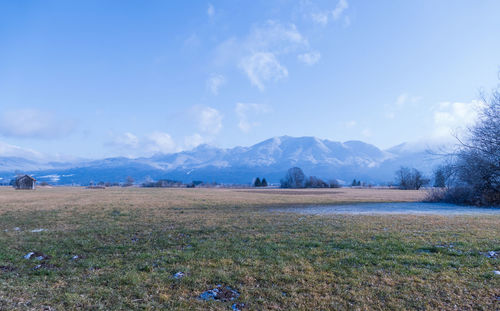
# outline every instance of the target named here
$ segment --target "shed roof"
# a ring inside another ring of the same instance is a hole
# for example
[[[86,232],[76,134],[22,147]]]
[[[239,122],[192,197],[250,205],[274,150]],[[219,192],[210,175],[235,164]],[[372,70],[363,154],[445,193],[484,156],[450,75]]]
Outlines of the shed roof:
[[[17,178],[18,180],[21,179],[28,178],[34,181],[36,181],[36,179],[31,176],[30,176],[26,174]]]

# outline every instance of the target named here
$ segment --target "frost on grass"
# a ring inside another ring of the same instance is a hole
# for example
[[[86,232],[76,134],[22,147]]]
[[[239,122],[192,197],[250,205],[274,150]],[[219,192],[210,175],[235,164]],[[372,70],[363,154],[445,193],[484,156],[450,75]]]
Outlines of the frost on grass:
[[[37,265],[31,270],[47,269],[49,270],[52,269],[56,269],[56,266],[52,264],[46,263],[42,263]]]
[[[222,287],[221,285],[217,285],[216,287],[210,290],[208,290],[202,293],[199,297],[199,299],[207,301],[210,300],[221,301],[225,302],[226,301],[231,301],[239,297],[240,293],[234,289],[233,290],[230,286]]]
[[[30,259],[34,254],[34,252],[31,252],[27,253],[24,257],[23,255],[24,259]]]
[[[176,279],[180,279],[184,277],[185,275],[185,273],[183,272],[178,272],[176,273],[175,273],[173,277]]]
[[[234,303],[231,307],[233,311],[242,311],[242,310],[245,306],[245,304],[243,303]]]
[[[45,260],[51,259],[49,258],[51,257],[40,252],[28,252],[24,257],[23,255],[24,259],[35,259],[40,261]]]
[[[47,231],[47,229],[40,228],[38,229],[34,229],[30,231],[33,233],[37,233],[45,231]]]
[[[482,253],[480,253],[488,258],[499,258],[499,252],[495,251],[487,251],[489,252]]]

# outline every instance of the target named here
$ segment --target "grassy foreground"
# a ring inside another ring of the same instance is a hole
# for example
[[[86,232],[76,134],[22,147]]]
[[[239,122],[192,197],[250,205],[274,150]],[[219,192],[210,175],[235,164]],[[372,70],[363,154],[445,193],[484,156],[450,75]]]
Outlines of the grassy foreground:
[[[99,190],[72,188],[39,189],[35,191],[15,191],[9,188],[0,188],[0,310],[71,310],[80,309],[103,310],[230,310],[234,302],[245,303],[245,310],[492,310],[500,308],[500,276],[493,275],[493,270],[500,270],[500,259],[489,258],[479,253],[500,249],[500,216],[466,216],[454,217],[432,216],[311,216],[269,213],[269,205],[374,201],[410,201],[422,199],[424,193],[412,191],[348,189],[322,190],[288,190],[153,189],[123,188]],[[227,285],[238,290],[242,295],[233,302],[201,301],[197,296],[218,284]],[[41,261],[23,258],[30,251],[50,258]],[[187,276],[176,280],[172,275],[181,271]],[[34,229],[47,229],[40,232],[30,232]]]

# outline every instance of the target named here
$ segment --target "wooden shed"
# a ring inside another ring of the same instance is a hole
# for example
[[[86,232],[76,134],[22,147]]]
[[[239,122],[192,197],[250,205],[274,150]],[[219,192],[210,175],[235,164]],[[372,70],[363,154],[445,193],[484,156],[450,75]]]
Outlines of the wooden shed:
[[[35,190],[36,180],[36,179],[28,175],[25,175],[17,177],[13,185],[16,190]]]

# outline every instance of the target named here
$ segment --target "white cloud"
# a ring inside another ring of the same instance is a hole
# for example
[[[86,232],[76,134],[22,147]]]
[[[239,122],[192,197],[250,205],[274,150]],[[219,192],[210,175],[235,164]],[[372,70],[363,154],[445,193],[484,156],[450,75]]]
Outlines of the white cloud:
[[[372,136],[372,133],[371,129],[367,128],[365,128],[361,133],[363,136],[368,138]]]
[[[20,109],[18,110],[11,110],[3,112],[0,118],[0,135],[19,138],[28,138],[51,139],[63,137],[71,133],[75,127],[75,122],[72,120],[63,119],[56,117],[53,113],[32,109]]]
[[[211,3],[208,5],[207,14],[209,17],[210,18],[212,18],[215,14],[215,9],[214,7]]]
[[[301,54],[298,55],[298,59],[304,63],[308,65],[313,65],[317,63],[320,59],[321,58],[321,54],[319,52],[313,51],[314,52],[310,52]]]
[[[128,148],[134,148],[132,149],[138,148],[139,144],[139,140],[137,136],[129,132],[127,132],[120,135],[115,136],[113,140],[113,144],[114,144],[121,147]]]
[[[408,104],[415,104],[419,102],[422,98],[419,96],[410,96],[410,95],[406,93],[403,93],[399,95],[395,103],[396,107],[398,107],[400,108]]]
[[[344,125],[344,127],[348,128],[352,128],[356,126],[357,124],[357,122],[353,120],[349,121],[343,123]]]
[[[339,0],[339,1],[336,6],[336,7],[332,12],[332,16],[334,20],[338,20],[342,15],[345,10],[349,7],[348,2],[345,0]]]
[[[111,134],[111,140],[106,145],[116,149],[121,154],[125,153],[128,157],[147,156],[159,153],[172,153],[180,150],[170,135],[167,133],[156,131],[141,137],[129,132],[122,133],[117,135]]]
[[[351,25],[351,20],[349,16],[345,16],[344,18],[343,27],[347,28],[348,27]]]
[[[259,52],[251,55],[241,60],[240,66],[244,71],[247,75],[253,85],[257,86],[261,90],[265,90],[264,82],[271,81],[275,81],[279,80],[288,76],[288,72],[287,68],[281,65],[274,54],[269,52]]]
[[[408,94],[404,93],[402,94],[400,94],[397,99],[395,104],[396,104],[397,107],[402,107],[406,102],[408,98]]]
[[[237,103],[235,109],[236,114],[238,117],[239,123],[238,121],[238,126],[243,132],[248,133],[252,128],[260,125],[260,122],[249,120],[261,114],[267,113],[271,110],[268,106],[260,104],[248,103]]]
[[[151,133],[139,136],[130,132],[126,132],[118,135],[111,133],[111,139],[106,145],[110,147],[120,154],[130,157],[149,156],[160,153],[167,154],[193,148],[204,143],[210,143],[216,135],[222,128],[222,119],[223,117],[219,111],[210,107],[196,106],[191,111],[196,125],[202,134],[196,133],[192,135],[183,137],[185,138],[178,144],[169,133],[158,131],[151,132]]]
[[[303,48],[309,46],[308,40],[298,31],[296,25],[291,23],[284,25],[276,21],[270,20],[263,24],[253,27],[249,35],[245,40],[244,44],[247,49],[254,52],[263,51],[269,51],[278,54],[287,53],[302,47]]]
[[[401,112],[404,109],[409,107],[407,106],[414,106],[421,101],[422,97],[418,96],[412,96],[407,93],[403,92],[397,97],[395,102],[394,103],[389,105],[385,105],[386,110],[385,115],[388,119],[393,119],[395,118],[397,113]]]
[[[242,42],[243,54],[239,62],[239,66],[246,74],[252,84],[261,90],[265,90],[265,82],[273,81],[277,81],[288,76],[288,71],[286,67],[280,63],[278,56],[291,53],[300,50],[309,50],[309,45],[308,40],[299,32],[294,24],[290,24],[284,25],[275,21],[268,21],[262,25],[254,26],[247,38]]]
[[[238,63],[240,58],[247,52],[243,47],[242,41],[237,38],[233,37],[223,41],[215,47],[214,51],[213,60],[214,65],[221,67],[227,65],[233,65],[234,63]]]
[[[45,156],[40,153],[36,151],[29,149],[24,148],[14,145],[13,145],[0,141],[0,156],[5,157],[21,157],[31,159],[41,159]]]
[[[195,134],[188,136],[184,138],[184,144],[186,148],[187,149],[191,149],[196,147],[204,143],[206,143],[210,140],[208,140],[204,137],[198,133],[195,133]]]
[[[218,95],[219,88],[226,83],[226,81],[225,77],[219,74],[212,74],[207,81],[207,87],[214,95]]]
[[[147,151],[151,153],[171,153],[177,151],[177,147],[174,141],[171,136],[167,133],[157,131],[150,134],[146,137],[145,146]]]
[[[317,23],[323,26],[326,26],[328,23],[328,12],[317,12],[315,13],[311,13],[311,17],[315,23]]]
[[[478,117],[478,112],[483,105],[483,103],[479,101],[473,101],[468,103],[454,102],[443,102],[434,106],[433,111],[434,130],[433,133],[434,138],[452,138],[452,134],[459,134],[469,126],[474,124]]]
[[[222,119],[223,117],[219,111],[213,108],[209,107],[195,107],[194,110],[196,117],[198,126],[201,131],[209,134],[214,135],[218,133],[222,128]]]
[[[199,37],[196,33],[194,33],[184,40],[184,46],[191,49],[199,47],[201,43],[201,41]]]
[[[387,112],[385,113],[387,114],[385,114],[388,119],[392,119],[391,120],[395,118],[395,112],[391,111]]]
[[[219,65],[230,63],[235,64],[244,72],[252,84],[263,91],[267,82],[277,81],[288,76],[288,69],[280,60],[284,55],[304,53],[302,57],[305,61],[318,61],[314,57],[318,58],[319,52],[310,52],[309,41],[298,30],[294,23],[284,24],[271,20],[264,23],[253,26],[248,35],[241,39],[235,38],[231,38],[221,43],[216,49],[215,63]],[[306,53],[310,53],[309,57],[305,55]]]
[[[319,9],[315,4],[311,2],[306,5],[302,5],[302,11],[306,11],[305,14],[311,18],[313,22],[318,24],[322,26],[326,26],[330,20],[337,21],[341,20],[341,17],[344,16],[343,23],[343,27],[348,27],[351,21],[349,17],[344,15],[344,13],[349,7],[349,3],[345,0],[340,0],[334,9],[324,10]]]

